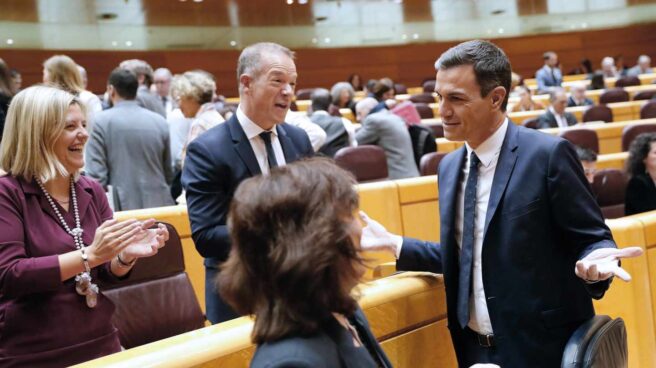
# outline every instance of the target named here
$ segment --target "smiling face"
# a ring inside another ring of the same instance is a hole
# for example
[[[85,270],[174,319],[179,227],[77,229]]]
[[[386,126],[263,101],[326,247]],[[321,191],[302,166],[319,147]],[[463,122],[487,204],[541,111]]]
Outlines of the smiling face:
[[[280,53],[265,53],[261,57],[258,69],[240,75],[240,83],[242,84],[243,104],[244,113],[255,123],[264,129],[269,130],[276,124],[283,122],[293,99],[297,76],[296,68],[293,60],[287,55]]]
[[[466,141],[473,148],[477,147],[496,131],[503,122],[503,113],[499,108],[505,96],[505,89],[499,86],[490,91],[487,96],[481,97],[480,87],[477,81],[472,65],[461,65],[445,69],[440,69],[436,76],[435,90],[439,98],[439,110],[443,125],[445,137],[450,140],[457,141]]]
[[[86,129],[86,119],[79,105],[73,103],[68,109],[65,120],[64,129],[54,143],[54,153],[59,161],[69,173],[73,173],[84,167],[84,146],[87,141],[89,136]]]

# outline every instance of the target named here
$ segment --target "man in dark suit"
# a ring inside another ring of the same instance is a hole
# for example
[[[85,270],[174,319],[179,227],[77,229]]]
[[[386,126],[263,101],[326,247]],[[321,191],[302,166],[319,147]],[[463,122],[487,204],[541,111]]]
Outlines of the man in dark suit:
[[[565,111],[568,101],[567,95],[564,89],[559,87],[554,89],[550,92],[550,106],[548,107],[546,112],[538,117],[538,129],[549,128],[553,128],[557,127],[564,128],[577,124],[577,119],[572,113]]]
[[[503,51],[490,42],[476,40],[463,43],[445,52],[436,63],[437,74],[435,90],[440,98],[440,112],[447,139],[467,142],[465,146],[449,154],[442,161],[438,171],[441,227],[441,245],[391,235],[379,224],[362,215],[369,224],[363,231],[362,248],[374,250],[387,250],[398,256],[397,269],[444,273],[449,327],[460,367],[468,367],[475,363],[493,363],[505,367],[559,367],[565,345],[575,328],[595,314],[591,297],[601,298],[609,286],[611,275],[627,280],[631,277],[617,264],[620,257],[640,255],[640,248],[617,249],[610,232],[592,195],[572,145],[565,140],[518,126],[509,121],[505,114],[510,84],[510,65]]]
[[[198,251],[205,258],[206,278],[205,294],[207,318],[212,324],[239,317],[221,298],[214,288],[219,265],[227,259],[231,247],[226,221],[230,203],[236,188],[246,178],[261,174],[268,174],[270,169],[314,154],[307,133],[283,122],[293,98],[297,75],[292,52],[283,46],[272,43],[258,43],[244,49],[239,57],[238,68],[240,103],[236,112],[230,120],[209,130],[189,144],[182,174],[182,184],[185,190],[193,240]]]

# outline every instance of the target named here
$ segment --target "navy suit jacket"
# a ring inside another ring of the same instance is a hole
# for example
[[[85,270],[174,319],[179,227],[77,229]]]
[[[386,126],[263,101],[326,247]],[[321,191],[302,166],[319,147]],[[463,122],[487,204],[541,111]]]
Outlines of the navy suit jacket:
[[[594,315],[591,297],[601,298],[609,285],[608,281],[587,285],[575,275],[575,262],[596,249],[616,247],[586,180],[572,145],[567,141],[536,131],[516,126],[510,121],[502,147],[492,185],[485,222],[482,255],[482,267],[485,295],[500,358],[502,367],[559,367],[565,344],[579,324]],[[455,349],[461,366],[471,365],[460,348],[465,338],[456,317],[459,270],[459,251],[455,233],[456,202],[460,173],[466,157],[466,148],[462,147],[448,155],[441,162],[438,173],[441,229],[441,245],[405,238],[397,266],[398,270],[413,270],[443,273],[447,298],[448,321]]]
[[[353,336],[334,319],[326,322],[320,332],[309,336],[291,336],[275,342],[267,343],[258,346],[251,362],[250,368],[379,368],[371,354],[376,354],[383,368],[391,368],[392,366],[386,355],[376,340],[362,311],[359,308],[349,320],[351,324],[355,327],[364,346],[358,348],[353,345]]]
[[[210,129],[189,144],[181,179],[182,184],[186,192],[188,214],[190,221],[193,239],[197,250],[205,259],[205,267],[216,270],[219,264],[226,260],[231,249],[229,233],[226,223],[230,203],[237,186],[245,179],[261,174],[258,163],[249,141],[235,114],[231,119]],[[307,134],[299,128],[283,123],[276,126],[279,140],[287,163],[295,161],[305,156],[311,156],[314,152]],[[210,309],[211,301],[206,301],[208,308],[208,318],[213,322],[233,318],[233,314],[228,313],[226,318],[218,317]],[[206,288],[213,288],[213,280],[206,280]],[[213,290],[206,290],[206,299],[209,291],[214,297],[220,298]]]

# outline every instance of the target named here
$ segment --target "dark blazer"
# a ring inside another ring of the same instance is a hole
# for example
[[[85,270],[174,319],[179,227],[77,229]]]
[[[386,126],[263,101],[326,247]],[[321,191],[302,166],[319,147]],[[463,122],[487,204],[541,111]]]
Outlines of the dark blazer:
[[[293,336],[271,343],[266,343],[258,346],[251,362],[250,368],[375,368],[379,367],[375,359],[385,368],[392,368],[391,363],[371,332],[369,325],[362,311],[359,308],[349,320],[351,324],[355,327],[364,347],[354,347],[352,335],[334,319],[327,322],[319,333],[309,336]],[[376,358],[372,358],[372,354],[376,354]]]
[[[187,206],[194,243],[199,253],[205,258],[206,276],[206,297],[207,317],[211,322],[215,323],[236,317],[233,311],[222,302],[215,291],[214,280],[218,265],[227,259],[230,249],[229,231],[226,225],[228,211],[235,189],[245,179],[262,173],[249,141],[234,113],[231,119],[210,129],[189,144],[181,178],[182,185],[186,192]],[[287,164],[314,153],[307,134],[299,128],[283,123],[276,127]],[[215,308],[214,301],[219,303],[218,310]]]
[[[650,211],[656,209],[656,187],[654,182],[648,174],[642,173],[631,178],[627,186],[625,200],[625,211],[627,216],[630,215]]]
[[[601,298],[609,285],[608,281],[587,285],[575,275],[575,263],[596,249],[616,247],[588,185],[572,145],[562,139],[517,126],[510,122],[500,154],[493,182],[485,221],[482,260],[484,286],[489,313],[501,362],[496,362],[504,367],[559,367],[565,343],[579,324],[594,315],[591,297]],[[397,266],[399,270],[427,271],[444,274],[449,327],[460,366],[469,367],[473,362],[468,361],[462,349],[465,337],[457,321],[457,308],[459,253],[455,232],[456,201],[461,169],[465,161],[466,149],[462,147],[446,156],[441,162],[438,173],[440,206],[441,245],[405,238]]]
[[[584,106],[589,106],[594,105],[594,103],[591,99],[587,98],[585,98],[581,104],[577,104],[575,100],[570,96],[569,98],[568,96],[567,107]]]
[[[556,119],[553,113],[548,109],[543,114],[538,117],[538,129],[549,128],[554,128],[558,127]],[[577,124],[577,119],[573,114],[569,112],[565,112],[565,116],[568,126],[571,126]]]

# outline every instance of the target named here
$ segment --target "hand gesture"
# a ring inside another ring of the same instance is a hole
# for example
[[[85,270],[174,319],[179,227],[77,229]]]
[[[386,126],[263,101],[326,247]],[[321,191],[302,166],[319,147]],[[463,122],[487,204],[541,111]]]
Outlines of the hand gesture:
[[[361,248],[365,251],[386,251],[391,253],[396,257],[397,249],[397,244],[402,242],[401,236],[396,235],[388,232],[385,227],[376,221],[370,218],[362,211],[360,211],[360,217],[366,226],[362,229]]]
[[[126,262],[130,262],[137,258],[149,257],[155,255],[161,247],[163,247],[165,243],[169,238],[168,230],[165,225],[160,223],[155,229],[149,229],[155,222],[154,218],[142,222],[141,230],[121,252],[121,259]]]
[[[618,261],[623,258],[630,258],[642,255],[643,251],[640,247],[628,247],[623,249],[607,248],[597,249],[589,254],[583,259],[576,263],[575,272],[578,277],[588,282],[593,282],[607,280],[612,276],[616,276],[627,282],[631,280],[630,274],[618,265]]]
[[[142,231],[141,223],[135,219],[131,219],[120,222],[114,219],[111,219],[106,221],[97,228],[95,233],[94,240],[87,250],[89,257],[90,263],[96,265],[104,263],[112,259],[132,241],[134,237]]]

